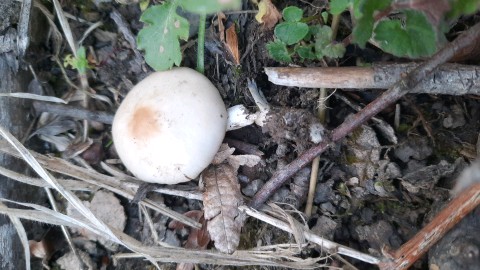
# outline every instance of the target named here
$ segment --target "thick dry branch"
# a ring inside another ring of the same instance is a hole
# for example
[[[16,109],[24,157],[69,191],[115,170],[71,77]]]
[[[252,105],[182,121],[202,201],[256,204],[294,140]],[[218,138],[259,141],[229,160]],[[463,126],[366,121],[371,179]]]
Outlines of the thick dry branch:
[[[387,89],[391,87],[398,81],[404,77],[406,73],[410,72],[420,65],[419,63],[413,63],[393,64],[382,63],[375,64],[371,67],[319,67],[309,68],[287,67],[266,67],[265,71],[270,82],[280,85],[310,88],[341,88],[345,90],[352,89]],[[435,94],[458,95],[473,94],[480,95],[480,67],[467,65],[453,64],[446,63],[440,66],[429,76],[421,80],[416,88],[409,93],[424,93]]]
[[[447,45],[429,60],[423,63],[399,81],[391,88],[356,114],[345,121],[331,133],[330,140],[326,140],[306,151],[295,160],[274,173],[271,178],[256,194],[250,204],[251,207],[258,209],[273,193],[302,168],[311,162],[314,158],[322,153],[335,143],[342,139],[348,134],[360,126],[375,115],[414,89],[422,80],[430,75],[435,68],[449,60],[457,52],[472,44],[480,35],[480,22],[463,33],[456,39]]]
[[[390,261],[379,263],[380,269],[407,269],[422,256],[456,224],[464,217],[480,204],[480,182],[470,187],[455,198],[428,224],[411,239],[397,250],[393,252],[393,259]]]

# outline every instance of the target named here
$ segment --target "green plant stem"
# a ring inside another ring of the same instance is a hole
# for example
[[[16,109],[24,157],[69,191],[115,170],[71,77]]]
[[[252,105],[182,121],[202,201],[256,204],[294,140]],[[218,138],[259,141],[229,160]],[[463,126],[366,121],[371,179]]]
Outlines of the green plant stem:
[[[204,64],[204,56],[205,38],[206,18],[206,13],[202,13],[201,15],[200,13],[199,24],[198,34],[197,43],[198,47],[197,52],[197,71],[203,74],[204,74],[205,69]]]
[[[340,15],[333,15],[332,22],[331,21],[332,36],[332,40],[335,40],[337,35],[339,23],[340,21]]]

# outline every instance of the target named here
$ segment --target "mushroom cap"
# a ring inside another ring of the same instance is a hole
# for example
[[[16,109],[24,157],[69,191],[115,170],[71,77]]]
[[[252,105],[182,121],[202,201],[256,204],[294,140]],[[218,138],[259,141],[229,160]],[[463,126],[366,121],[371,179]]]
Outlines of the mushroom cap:
[[[137,84],[127,95],[119,107],[115,115],[112,128],[113,141],[117,152],[124,165],[138,178],[147,182],[166,184],[173,184],[189,181],[195,178],[209,165],[220,146],[226,132],[227,114],[224,104],[216,88],[205,76],[189,68],[175,68],[171,70],[153,73]]]

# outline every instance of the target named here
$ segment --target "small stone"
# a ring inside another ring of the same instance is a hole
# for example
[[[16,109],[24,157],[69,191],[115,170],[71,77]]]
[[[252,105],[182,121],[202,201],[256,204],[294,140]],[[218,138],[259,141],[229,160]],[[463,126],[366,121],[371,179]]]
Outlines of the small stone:
[[[446,128],[450,128],[452,129],[464,126],[466,123],[465,117],[462,109],[459,105],[455,104],[451,106],[451,112],[443,121],[443,126]]]
[[[272,197],[272,200],[275,202],[285,202],[288,197],[289,197],[290,193],[289,189],[286,188],[286,187],[282,187],[284,188],[280,188]]]
[[[60,267],[61,269],[68,270],[95,270],[96,268],[94,263],[88,254],[82,251],[78,250],[77,249],[78,254],[80,257],[82,261],[83,265],[79,262],[78,257],[74,255],[71,251],[58,259],[56,262]]]
[[[246,187],[242,189],[242,193],[246,196],[249,197],[253,197],[257,192],[265,183],[264,181],[259,179],[254,179],[256,180],[251,181]]]
[[[165,234],[165,236],[163,240],[162,241],[172,246],[176,247],[180,247],[181,245],[180,241],[178,238],[176,233],[170,230],[167,230]]]
[[[417,160],[421,160],[425,159],[430,156],[433,152],[432,148],[428,144],[428,140],[424,137],[418,138],[409,140],[405,143],[400,145],[399,147],[394,150],[394,155],[401,160],[406,163],[412,158]]]
[[[329,213],[333,214],[333,215],[337,213],[337,210],[333,204],[329,202],[328,202],[321,204],[320,207],[322,213],[328,212]]]
[[[320,216],[317,220],[316,224],[311,228],[311,231],[316,234],[330,240],[333,240],[335,230],[336,230],[337,226],[337,222],[336,222],[332,219],[326,216]]]
[[[315,204],[319,204],[330,201],[333,198],[334,194],[332,189],[330,185],[326,185],[325,183],[319,183],[318,185],[317,183],[316,192],[314,198],[314,200]]]

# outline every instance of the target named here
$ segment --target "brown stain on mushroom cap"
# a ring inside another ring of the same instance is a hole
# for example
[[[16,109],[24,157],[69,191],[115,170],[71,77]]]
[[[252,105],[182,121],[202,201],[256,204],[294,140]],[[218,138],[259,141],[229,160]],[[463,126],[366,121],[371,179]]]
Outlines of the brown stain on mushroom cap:
[[[138,107],[135,111],[132,117],[129,122],[129,132],[134,139],[141,140],[146,140],[152,137],[156,133],[160,132],[160,124],[158,120],[157,114],[152,108],[146,107]]]

